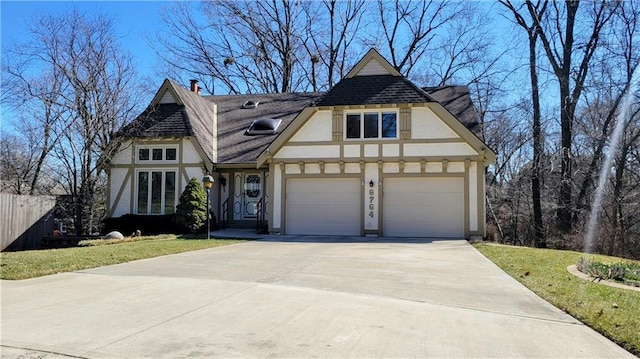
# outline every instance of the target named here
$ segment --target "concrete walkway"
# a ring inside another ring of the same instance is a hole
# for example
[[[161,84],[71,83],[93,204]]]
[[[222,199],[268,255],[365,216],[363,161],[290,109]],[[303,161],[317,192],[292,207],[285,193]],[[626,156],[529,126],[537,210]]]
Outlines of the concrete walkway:
[[[465,241],[395,241],[391,239],[292,237],[283,236],[269,239],[22,281],[2,281],[1,344],[2,358],[55,358],[69,356],[93,358],[270,357],[471,357],[550,358],[584,357],[597,358],[634,358],[629,353],[533,294],[486,259]]]

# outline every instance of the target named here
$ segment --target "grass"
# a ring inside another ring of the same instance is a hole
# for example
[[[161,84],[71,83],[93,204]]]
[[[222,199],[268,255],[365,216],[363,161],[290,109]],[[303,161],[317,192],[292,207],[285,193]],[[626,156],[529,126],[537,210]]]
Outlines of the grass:
[[[545,300],[576,318],[612,340],[636,356],[640,354],[640,292],[606,286],[581,279],[570,274],[566,268],[570,265],[578,263],[585,254],[578,252],[493,245],[475,244],[477,249],[506,272]],[[597,255],[588,255],[593,260],[605,263],[621,262],[623,259]],[[631,261],[634,266],[639,263]]]
[[[137,237],[137,241],[124,241],[117,243],[106,241],[92,241],[91,245],[86,246],[60,249],[38,250],[15,252],[4,252],[0,254],[0,278],[6,280],[17,280],[38,277],[57,273],[68,272],[127,262],[147,258],[215,247],[241,242],[241,240],[201,239],[194,237],[181,239],[173,234],[149,237]]]

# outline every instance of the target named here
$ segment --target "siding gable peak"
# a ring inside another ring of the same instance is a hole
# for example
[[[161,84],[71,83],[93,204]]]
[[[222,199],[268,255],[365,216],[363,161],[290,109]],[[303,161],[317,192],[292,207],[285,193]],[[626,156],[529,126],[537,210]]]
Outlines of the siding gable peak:
[[[350,71],[344,78],[350,78],[358,76],[383,75],[402,76],[378,51],[373,48],[371,48],[364,56]]]

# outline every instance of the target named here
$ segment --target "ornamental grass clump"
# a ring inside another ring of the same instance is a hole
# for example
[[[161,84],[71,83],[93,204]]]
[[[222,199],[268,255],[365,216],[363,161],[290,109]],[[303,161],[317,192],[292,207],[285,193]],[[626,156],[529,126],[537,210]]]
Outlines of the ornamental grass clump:
[[[635,264],[631,262],[619,262],[608,264],[596,261],[589,258],[581,257],[577,264],[577,269],[582,272],[591,276],[597,279],[611,280],[621,282],[625,284],[640,287],[640,264]]]

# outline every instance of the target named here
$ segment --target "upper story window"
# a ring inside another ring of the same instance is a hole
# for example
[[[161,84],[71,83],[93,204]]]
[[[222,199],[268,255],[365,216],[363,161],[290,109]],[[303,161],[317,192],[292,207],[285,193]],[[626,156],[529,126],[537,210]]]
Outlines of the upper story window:
[[[152,163],[173,163],[177,162],[177,146],[137,146],[136,153],[136,163],[143,163],[147,162]]]
[[[361,112],[348,112],[346,115],[346,126],[345,137],[348,139],[362,139],[397,138],[397,112],[393,111],[365,111]]]

